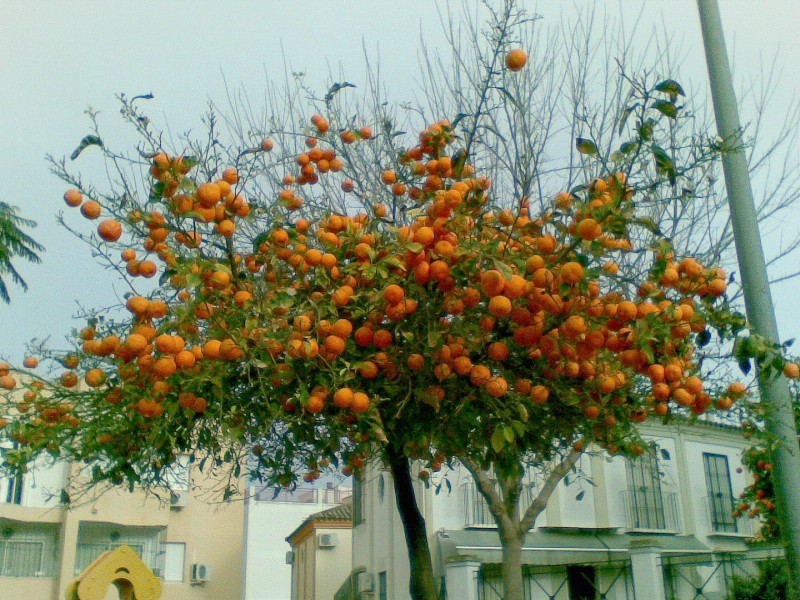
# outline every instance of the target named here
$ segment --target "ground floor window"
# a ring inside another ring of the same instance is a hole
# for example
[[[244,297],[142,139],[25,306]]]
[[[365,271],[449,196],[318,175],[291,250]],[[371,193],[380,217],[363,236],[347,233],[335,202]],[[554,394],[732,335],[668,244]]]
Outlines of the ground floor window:
[[[596,574],[595,567],[591,566],[569,566],[566,568],[570,600],[595,600],[597,591],[596,586]]]
[[[7,577],[54,577],[56,572],[56,563],[58,536],[57,526],[49,524],[14,524],[10,523],[0,523],[0,576]]]

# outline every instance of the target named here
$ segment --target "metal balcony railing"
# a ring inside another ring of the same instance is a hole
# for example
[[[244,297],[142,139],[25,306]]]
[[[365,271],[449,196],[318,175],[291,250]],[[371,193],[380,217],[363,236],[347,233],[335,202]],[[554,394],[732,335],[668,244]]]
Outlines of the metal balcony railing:
[[[461,486],[464,502],[465,527],[496,527],[497,523],[490,511],[487,503],[477,486],[474,482],[467,482]],[[525,486],[521,492],[519,505],[520,517],[523,517],[524,512],[533,500],[533,493],[529,486]],[[495,488],[498,494],[502,493],[500,489],[499,482],[495,482]]]
[[[276,495],[275,488],[267,487],[256,491],[254,495],[254,501],[259,502],[291,503],[310,504],[342,504],[348,501],[352,496],[352,489],[348,488],[309,488],[299,487],[294,490],[281,489]]]
[[[737,499],[731,496],[719,494],[707,495],[705,499],[710,528],[713,533],[738,535],[745,536],[752,536],[754,532],[754,527],[753,520],[744,515],[738,517],[734,516],[734,512],[738,503]]]
[[[103,553],[124,545],[130,546],[148,567],[160,576],[162,569],[159,552],[159,546],[158,542],[155,538],[152,543],[144,544],[133,541],[127,541],[120,539],[119,541],[110,543],[78,543],[76,549],[75,567],[74,571],[76,575],[80,574]]]
[[[626,517],[626,527],[632,531],[648,531],[679,532],[681,527],[678,495],[674,493],[664,493],[657,489],[645,488],[637,488],[623,491],[621,495]]]

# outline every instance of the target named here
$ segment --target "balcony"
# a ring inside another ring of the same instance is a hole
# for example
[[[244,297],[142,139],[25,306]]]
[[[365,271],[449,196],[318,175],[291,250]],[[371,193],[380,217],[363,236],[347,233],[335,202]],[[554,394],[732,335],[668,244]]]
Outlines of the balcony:
[[[629,531],[638,532],[653,532],[676,533],[680,532],[680,520],[679,501],[677,493],[664,493],[657,489],[640,488],[622,491],[621,496],[626,518],[626,527]]]
[[[723,495],[708,495],[705,500],[710,529],[713,535],[726,535],[750,537],[754,535],[754,521],[745,515],[737,517],[733,514],[736,509],[737,503],[737,499],[731,496]]]
[[[299,487],[294,490],[282,489],[276,493],[275,488],[271,487],[266,487],[255,491],[253,498],[256,502],[287,503],[302,504],[342,504],[350,500],[352,496],[352,489],[336,487],[326,488]]]
[[[1,533],[0,538],[0,577],[25,577],[48,578],[55,577],[57,573],[58,541],[58,528],[54,525],[35,523],[0,522]]]
[[[148,567],[158,573],[162,572],[162,566],[160,562],[162,554],[162,546],[165,529],[155,527],[128,527],[96,523],[84,522],[80,524],[74,569],[76,575],[82,572],[103,553],[124,545],[130,546]]]
[[[488,507],[486,501],[474,483],[471,482],[463,484],[462,489],[464,500],[465,528],[496,527],[497,524]]]

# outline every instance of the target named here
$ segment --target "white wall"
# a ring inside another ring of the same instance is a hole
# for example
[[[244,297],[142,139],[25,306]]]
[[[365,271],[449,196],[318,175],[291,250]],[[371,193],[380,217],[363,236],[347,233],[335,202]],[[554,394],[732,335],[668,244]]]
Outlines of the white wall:
[[[310,515],[335,506],[335,504],[324,503],[324,494],[319,494],[315,503],[282,502],[257,502],[251,497],[246,508],[245,555],[245,600],[291,600],[291,565],[286,563],[286,553],[291,549],[285,538],[290,534]]]
[[[53,463],[47,459],[39,459],[34,464],[31,470],[23,476],[23,485],[21,506],[40,508],[58,507],[60,503],[60,492],[66,483],[69,468],[67,464],[63,462]],[[6,501],[10,479],[0,478],[0,504]]]
[[[737,431],[701,425],[678,425],[668,429],[657,423],[648,424],[641,430],[645,439],[655,442],[661,451],[658,456],[662,490],[666,494],[677,494],[680,533],[695,535],[699,541],[712,548],[729,547],[744,550],[743,536],[707,536],[710,528],[705,498],[707,493],[702,454],[708,452],[726,455],[728,459],[734,497],[741,492],[748,481],[746,472],[738,473],[742,451],[747,445]],[[591,478],[598,484],[598,488],[571,475],[570,485],[560,484],[548,507],[546,516],[541,516],[536,526],[617,527],[623,532],[627,526],[622,493],[629,488],[625,458],[604,455],[583,458],[580,467],[586,477]],[[408,567],[403,529],[395,508],[391,479],[385,474],[383,501],[379,499],[379,471],[371,467],[365,475],[365,522],[353,530],[353,569],[366,568],[377,578],[377,572],[386,569],[389,575],[389,599],[408,600]],[[421,483],[418,488],[418,502],[425,517],[435,563],[435,532],[440,529],[463,529],[466,521],[463,486],[471,477],[462,469],[433,475],[432,483],[446,474],[452,485],[452,493],[448,494],[445,488],[436,496],[432,486],[423,493]],[[584,492],[581,500],[575,499],[580,491]]]

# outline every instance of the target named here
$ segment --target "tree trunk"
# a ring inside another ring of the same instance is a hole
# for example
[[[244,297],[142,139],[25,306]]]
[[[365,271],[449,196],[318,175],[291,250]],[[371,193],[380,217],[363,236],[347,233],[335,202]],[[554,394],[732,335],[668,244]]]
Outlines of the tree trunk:
[[[503,600],[524,600],[524,592],[522,568],[521,555],[523,543],[525,535],[521,535],[517,532],[511,532],[501,531],[503,565],[502,563],[502,576],[504,589]]]
[[[437,588],[434,577],[430,550],[428,542],[425,520],[417,507],[411,474],[409,460],[401,451],[388,445],[387,449],[388,465],[394,480],[395,499],[403,526],[405,535],[410,568],[409,590],[412,600],[438,600]]]

